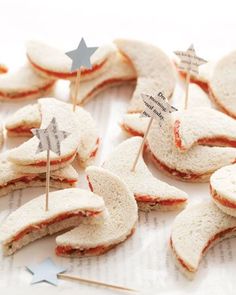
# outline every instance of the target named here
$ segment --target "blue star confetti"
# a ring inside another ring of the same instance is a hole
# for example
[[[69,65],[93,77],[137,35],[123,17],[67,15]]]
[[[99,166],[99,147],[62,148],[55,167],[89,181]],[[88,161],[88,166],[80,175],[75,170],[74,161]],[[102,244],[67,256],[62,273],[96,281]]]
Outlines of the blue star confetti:
[[[67,269],[58,266],[53,262],[51,258],[47,258],[39,264],[34,266],[26,266],[27,270],[29,270],[33,275],[33,277],[31,283],[32,284],[43,282],[47,282],[53,285],[57,286],[58,284],[58,279],[57,275],[66,271]]]
[[[77,49],[65,53],[72,61],[71,72],[78,70],[83,66],[84,67],[91,70],[92,66],[90,59],[93,54],[98,48],[99,47],[87,47],[87,46],[83,38],[82,38]]]

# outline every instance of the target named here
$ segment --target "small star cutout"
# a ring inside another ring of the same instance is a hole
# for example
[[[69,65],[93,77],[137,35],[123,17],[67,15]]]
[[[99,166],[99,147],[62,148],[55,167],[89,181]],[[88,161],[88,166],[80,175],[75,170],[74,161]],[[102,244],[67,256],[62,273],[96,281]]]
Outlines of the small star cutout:
[[[35,266],[26,266],[27,269],[33,274],[33,278],[31,282],[31,284],[33,284],[41,282],[47,282],[53,285],[58,285],[58,280],[57,275],[66,271],[66,269],[58,266],[54,264],[54,262],[49,258],[47,258],[39,264]]]
[[[184,71],[188,71],[188,72],[193,74],[198,75],[198,67],[203,64],[207,63],[207,61],[197,56],[194,48],[193,43],[188,49],[187,51],[176,51],[174,52],[180,59],[179,69]]]
[[[32,133],[39,139],[39,144],[36,153],[39,153],[45,150],[50,150],[54,152],[59,155],[61,154],[60,145],[62,141],[70,135],[70,134],[64,131],[59,131],[58,126],[55,118],[53,118],[50,123],[46,129],[31,129]]]
[[[64,53],[69,57],[70,57],[72,61],[71,72],[76,71],[74,70],[79,70],[82,66],[88,69],[92,69],[92,65],[90,59],[93,54],[98,48],[99,47],[87,47],[87,46],[83,38],[82,38],[77,49]]]
[[[142,94],[142,98],[144,102],[145,106],[143,113],[142,112],[141,117],[151,117],[159,121],[160,127],[163,120],[164,122],[165,117],[169,115],[171,113],[178,110],[176,108],[172,106],[168,103],[166,97],[161,93],[163,92],[159,92],[158,94],[153,96],[151,95],[146,94]]]

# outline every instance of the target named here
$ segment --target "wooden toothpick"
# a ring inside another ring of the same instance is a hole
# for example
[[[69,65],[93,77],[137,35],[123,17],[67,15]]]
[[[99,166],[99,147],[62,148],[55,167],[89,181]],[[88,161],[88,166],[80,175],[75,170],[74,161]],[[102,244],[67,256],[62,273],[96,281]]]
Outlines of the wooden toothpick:
[[[46,195],[45,210],[48,211],[49,205],[49,195],[50,179],[50,149],[47,149],[47,160],[46,175]]]
[[[60,146],[62,141],[66,139],[70,134],[64,131],[59,130],[55,117],[53,117],[47,128],[43,129],[44,128],[39,128],[31,129],[32,133],[38,138],[39,142],[36,152],[36,154],[45,151],[47,151],[46,165],[46,191],[45,195],[46,199],[45,206],[45,211],[49,211],[49,198],[50,176],[50,151],[54,151],[53,152],[60,156],[61,154],[61,150]]]
[[[81,69],[78,69],[77,72],[75,84],[75,87],[72,101],[73,103],[73,112],[75,112],[77,103],[77,98],[79,90],[80,83],[81,77]]]
[[[152,116],[149,121],[149,123],[144,135],[141,145],[137,154],[131,170],[133,172],[134,172],[138,161],[140,156],[143,151],[144,145],[148,134],[154,118]]]
[[[189,86],[190,82],[191,74],[195,75],[199,75],[198,68],[198,67],[207,62],[207,61],[197,56],[194,48],[193,44],[185,51],[177,51],[173,52],[180,58],[180,63],[177,67],[182,71],[186,73],[186,77],[185,96],[184,109],[186,110],[188,106]]]
[[[106,287],[115,289],[125,291],[134,292],[138,292],[137,290],[126,287],[110,284],[94,280],[93,280],[82,278],[76,275],[66,274],[57,274],[58,278],[63,279],[69,279],[79,281],[79,282],[93,284]]]
[[[71,68],[71,72],[77,71],[76,79],[75,83],[75,87],[72,99],[73,103],[73,111],[75,111],[77,102],[77,99],[79,88],[81,76],[81,67],[87,68],[88,69],[92,69],[92,65],[90,59],[91,57],[98,48],[99,47],[88,47],[85,42],[84,38],[82,38],[77,48],[76,49],[65,53],[72,61]]]
[[[184,109],[186,110],[188,106],[189,89],[190,79],[190,72],[189,70],[186,74],[186,81],[185,92],[185,96]]]

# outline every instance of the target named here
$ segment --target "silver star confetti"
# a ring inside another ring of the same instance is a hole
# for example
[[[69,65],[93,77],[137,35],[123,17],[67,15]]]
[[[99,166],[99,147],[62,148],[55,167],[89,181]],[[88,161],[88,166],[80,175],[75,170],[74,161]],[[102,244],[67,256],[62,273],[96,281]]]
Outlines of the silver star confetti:
[[[36,153],[39,153],[44,151],[45,150],[50,150],[59,155],[61,154],[60,145],[61,142],[70,135],[70,134],[64,131],[59,131],[58,126],[55,118],[53,118],[50,123],[46,129],[31,129],[32,133],[39,139],[39,144]]]
[[[91,61],[90,59],[93,54],[98,48],[99,47],[87,47],[87,46],[83,38],[82,38],[77,49],[64,53],[69,57],[70,57],[72,61],[71,72],[78,70],[83,66],[84,67],[88,69],[91,69],[92,67]]]
[[[47,282],[53,285],[58,285],[58,280],[57,275],[66,271],[66,269],[58,266],[49,258],[48,258],[39,264],[35,266],[27,266],[26,268],[33,274],[33,278],[31,282],[31,284],[33,284],[41,282]]]
[[[166,98],[161,91],[156,95],[154,95],[142,94],[142,98],[144,102],[145,106],[143,113],[142,112],[141,117],[151,117],[159,121],[160,127],[166,116],[175,111],[177,111],[177,109],[169,104]]]
[[[191,74],[198,75],[198,67],[201,65],[206,63],[207,61],[197,56],[194,48],[193,43],[188,49],[187,51],[177,51],[173,52],[180,58],[180,63],[178,66],[180,70],[186,71],[190,73]]]

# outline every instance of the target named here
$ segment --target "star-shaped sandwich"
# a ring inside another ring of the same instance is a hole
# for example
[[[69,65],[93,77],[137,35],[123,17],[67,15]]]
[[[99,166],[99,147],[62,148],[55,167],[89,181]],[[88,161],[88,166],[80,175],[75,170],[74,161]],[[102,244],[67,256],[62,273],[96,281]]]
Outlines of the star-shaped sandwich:
[[[142,112],[141,117],[151,117],[159,121],[160,127],[161,125],[161,124],[168,115],[173,112],[178,110],[176,108],[172,106],[168,103],[166,97],[162,94],[164,93],[160,92],[156,95],[142,94],[142,98],[144,102],[145,106],[143,113]]]
[[[33,274],[33,278],[31,282],[31,284],[33,284],[41,282],[47,282],[54,285],[58,285],[58,279],[57,275],[66,271],[66,269],[58,266],[49,258],[48,258],[39,264],[35,266],[27,266],[27,269]]]
[[[196,54],[193,44],[186,50],[188,51],[177,51],[173,52],[180,58],[180,63],[178,66],[180,70],[186,71],[192,74],[198,75],[198,67],[201,65],[206,63],[207,61],[202,58],[198,57]]]
[[[39,139],[39,144],[36,153],[39,153],[44,151],[45,150],[50,150],[59,155],[61,155],[61,151],[60,146],[61,142],[69,136],[70,134],[64,131],[59,130],[58,125],[55,118],[53,118],[50,123],[46,129],[31,129],[32,133]]]
[[[93,54],[98,48],[99,47],[87,47],[87,46],[83,38],[82,38],[77,49],[65,53],[70,59],[71,57],[72,63],[71,70],[72,72],[78,70],[82,67],[84,67],[88,69],[91,69],[92,67],[91,61],[90,59]]]

